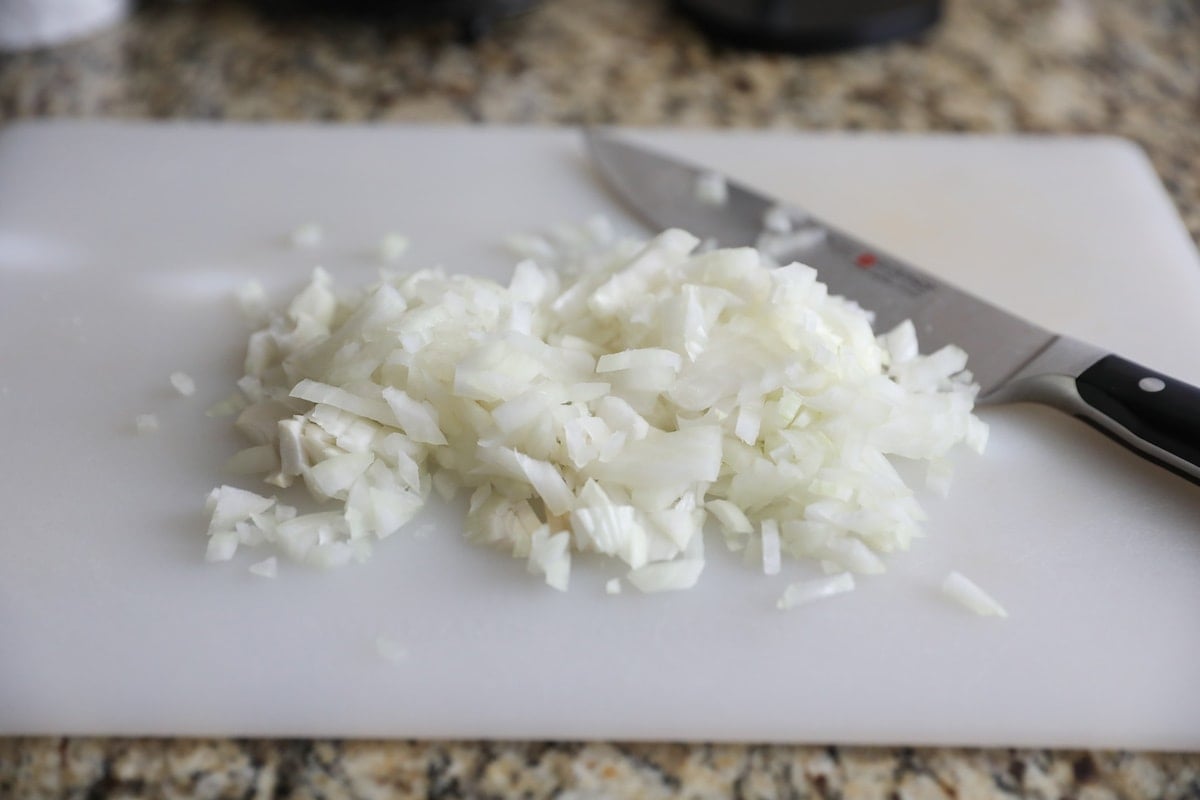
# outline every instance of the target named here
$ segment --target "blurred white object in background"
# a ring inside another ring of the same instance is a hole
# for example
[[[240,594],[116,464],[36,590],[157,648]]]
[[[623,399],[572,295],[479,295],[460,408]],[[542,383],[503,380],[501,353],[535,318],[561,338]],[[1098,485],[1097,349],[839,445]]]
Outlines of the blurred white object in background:
[[[95,32],[116,22],[125,16],[129,7],[129,0],[0,0],[0,49],[16,50],[57,44]]]

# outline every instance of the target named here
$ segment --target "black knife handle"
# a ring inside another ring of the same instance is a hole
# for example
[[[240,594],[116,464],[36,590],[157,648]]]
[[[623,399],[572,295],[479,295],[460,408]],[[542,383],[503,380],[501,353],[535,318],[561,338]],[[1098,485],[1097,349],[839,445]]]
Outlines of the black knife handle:
[[[1079,416],[1130,449],[1194,482],[1200,483],[1200,389],[1115,355],[1106,355],[1079,374],[1075,381],[1076,389],[1085,407]]]

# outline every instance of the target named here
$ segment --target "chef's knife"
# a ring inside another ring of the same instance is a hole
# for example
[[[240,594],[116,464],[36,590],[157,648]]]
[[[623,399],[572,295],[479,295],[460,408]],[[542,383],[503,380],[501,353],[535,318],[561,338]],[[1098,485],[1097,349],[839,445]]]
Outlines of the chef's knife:
[[[626,205],[654,228],[678,227],[712,239],[721,247],[756,246],[768,250],[781,264],[796,260],[814,267],[832,293],[844,295],[875,315],[875,330],[885,332],[908,318],[914,323],[923,350],[930,351],[954,342],[968,353],[968,365],[980,386],[979,403],[1031,401],[1047,404],[1087,422],[1144,457],[1196,482],[1200,482],[1200,389],[1083,342],[1045,330],[969,294],[799,209],[715,174],[600,131],[586,133],[587,146],[598,172]]]

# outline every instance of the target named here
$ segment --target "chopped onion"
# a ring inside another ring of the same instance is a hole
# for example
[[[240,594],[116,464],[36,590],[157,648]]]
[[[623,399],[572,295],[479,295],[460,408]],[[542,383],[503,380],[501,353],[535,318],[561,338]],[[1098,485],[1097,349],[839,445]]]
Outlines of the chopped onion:
[[[682,360],[679,354],[669,350],[658,348],[644,348],[627,350],[602,356],[596,363],[595,370],[598,374],[623,370],[630,370],[664,368],[676,372],[681,368]]]
[[[957,571],[951,571],[944,579],[941,588],[945,595],[959,604],[979,615],[1005,617],[1009,616],[1006,609],[987,593],[972,581]]]
[[[186,396],[190,396],[194,394],[196,389],[194,381],[187,373],[177,371],[170,375],[169,380],[171,384],[179,394]]]
[[[712,513],[728,533],[747,534],[753,531],[753,527],[743,511],[730,501],[721,499],[714,499],[706,503],[706,509]]]
[[[778,234],[784,234],[790,232],[793,226],[793,210],[785,206],[777,206],[770,207],[763,216],[763,228],[768,232]]]
[[[140,414],[135,419],[135,428],[139,434],[147,434],[157,432],[160,426],[157,416],[153,414]]]
[[[265,289],[259,281],[253,280],[245,283],[236,291],[235,298],[243,317],[250,325],[264,325],[270,318],[269,304]]]
[[[761,539],[763,572],[767,575],[773,575],[778,574],[781,568],[780,531],[778,522],[773,519],[762,520],[761,527]]]
[[[988,428],[971,413],[976,391],[962,349],[951,346],[922,357],[911,322],[876,337],[866,311],[828,292],[813,269],[798,263],[775,268],[771,253],[749,248],[699,250],[697,236],[668,229],[646,243],[619,239],[598,221],[509,242],[524,256],[506,283],[429,269],[402,274],[383,271],[371,286],[346,290],[321,268],[281,312],[262,314],[260,328],[249,336],[234,424],[252,445],[231,458],[230,467],[282,488],[298,480],[325,507],[303,515],[250,492],[223,486],[210,496],[210,557],[230,558],[237,547],[269,547],[297,561],[332,567],[368,557],[372,543],[408,526],[432,492],[446,498],[468,492],[467,536],[518,556],[556,590],[568,588],[572,552],[591,552],[624,564],[629,582],[641,591],[681,590],[696,584],[705,564],[703,529],[711,514],[731,547],[771,575],[780,572],[784,556],[811,559],[839,574],[828,582],[791,589],[781,604],[792,605],[852,585],[851,573],[882,573],[885,555],[909,547],[925,515],[890,458],[925,461],[928,486],[947,490],[951,450],[960,443],[982,451]],[[792,210],[768,213],[764,236],[786,239],[814,234]],[[239,291],[241,305],[256,315],[266,310],[261,285]],[[381,257],[399,256],[401,239],[385,237]],[[316,227],[298,231],[311,247],[321,240]]]
[[[691,588],[698,580],[704,566],[704,561],[692,559],[677,560],[651,563],[630,572],[627,577],[632,584],[643,592],[673,591]]]
[[[728,194],[728,189],[725,178],[721,173],[711,172],[701,172],[695,180],[694,193],[696,200],[707,205],[721,206],[727,202]]]
[[[232,530],[235,523],[250,519],[253,514],[260,514],[268,510],[276,502],[274,498],[266,497],[228,485],[223,485],[214,490],[208,498],[211,503],[209,533]]]
[[[931,460],[927,465],[925,485],[942,497],[948,497],[953,477],[953,467],[945,458]]]
[[[437,445],[447,444],[438,424],[438,412],[430,403],[416,401],[402,390],[390,386],[383,389],[382,394],[384,400],[392,410],[401,430],[415,442]]]
[[[639,568],[645,565],[649,559],[649,537],[644,526],[644,521],[635,508],[628,505],[616,505],[608,501],[571,511],[570,520],[573,533],[580,549],[591,550],[607,555],[618,557],[632,568]]]
[[[343,499],[345,494],[374,461],[374,456],[369,453],[344,453],[324,459],[311,468],[306,476],[310,481],[309,485],[322,497]]]
[[[917,358],[919,354],[918,343],[915,328],[911,320],[904,320],[891,331],[881,336],[881,342],[888,353],[893,366],[906,363]]]
[[[967,428],[964,441],[967,446],[977,453],[982,454],[985,450],[989,434],[989,425],[973,415],[967,418]]]
[[[400,259],[409,248],[409,240],[404,236],[395,232],[384,235],[381,239],[378,248],[379,258],[386,263],[391,263]]]
[[[359,395],[344,388],[306,379],[299,382],[290,392],[290,396],[315,403],[329,405],[335,408],[388,425],[396,425],[397,421],[394,413],[384,400]]]
[[[304,417],[294,417],[278,421],[276,434],[280,468],[283,475],[302,475],[308,465],[308,460],[304,450],[302,435],[304,426]]]
[[[782,610],[787,610],[825,598],[851,591],[855,588],[855,583],[852,573],[842,572],[829,577],[805,581],[800,581],[789,584],[777,602],[777,607]]]
[[[822,243],[828,236],[828,232],[825,228],[813,225],[807,225],[795,230],[782,233],[767,232],[760,236],[756,244],[763,254],[773,259],[782,258],[792,254],[813,248]]]
[[[210,562],[227,561],[233,558],[239,545],[239,536],[234,532],[220,532],[209,536],[205,559]]]
[[[225,471],[236,474],[250,474],[274,472],[279,466],[279,455],[276,449],[269,445],[260,445],[241,450],[226,462]]]
[[[827,559],[839,565],[844,569],[860,574],[878,574],[886,571],[886,567],[879,555],[860,539],[852,536],[842,536],[826,543],[824,552]]]
[[[213,404],[205,412],[206,416],[213,417],[225,417],[237,414],[249,404],[243,394],[238,393],[230,396]]]
[[[322,242],[324,238],[324,231],[317,223],[306,223],[293,230],[290,237],[291,242],[294,247],[300,248],[309,249],[319,246]]]
[[[620,594],[622,590],[621,583],[619,578],[614,578],[607,581],[605,585],[605,589],[606,593],[611,595],[616,594]]]
[[[410,491],[403,490],[389,491],[372,487],[368,489],[370,523],[377,536],[381,538],[390,535],[404,526],[420,511],[425,501],[418,495]]]
[[[530,570],[544,574],[546,583],[552,587],[561,591],[567,591],[570,568],[570,549],[569,534],[565,532],[551,533],[548,526],[543,526],[532,534],[530,545],[529,564]]]
[[[270,579],[276,577],[278,569],[276,557],[272,556],[253,564],[248,568],[249,572],[257,576]]]

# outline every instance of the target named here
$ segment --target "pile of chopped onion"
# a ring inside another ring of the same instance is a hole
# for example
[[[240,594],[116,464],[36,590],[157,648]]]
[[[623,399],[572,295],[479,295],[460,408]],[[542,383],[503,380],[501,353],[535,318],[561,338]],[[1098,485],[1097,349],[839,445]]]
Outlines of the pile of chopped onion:
[[[225,486],[213,491],[208,558],[224,561],[241,546],[269,545],[292,559],[326,567],[368,557],[372,543],[403,529],[431,496],[468,492],[467,536],[522,558],[555,589],[567,589],[574,553],[597,553],[618,562],[628,582],[644,592],[692,587],[705,565],[703,529],[711,519],[729,547],[773,575],[785,557],[818,560],[829,574],[882,572],[882,555],[907,548],[921,532],[922,510],[890,459],[924,460],[937,487],[947,484],[946,454],[960,442],[982,451],[987,428],[971,413],[976,390],[958,347],[921,357],[911,323],[876,338],[866,311],[828,292],[813,269],[798,263],[779,268],[753,248],[708,250],[683,230],[667,230],[646,243],[618,239],[595,221],[551,240],[527,236],[512,241],[525,255],[507,284],[429,269],[406,274],[382,273],[379,281],[365,288],[341,288],[319,267],[306,288],[249,339],[235,425],[251,443],[231,460],[234,472],[261,475],[272,488],[301,484],[327,508],[303,515],[266,497]],[[791,606],[853,587],[848,577],[795,589],[780,605]],[[240,293],[242,307],[260,320],[265,310],[260,286]]]

